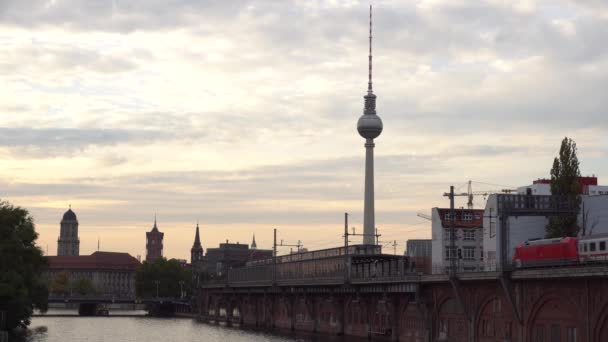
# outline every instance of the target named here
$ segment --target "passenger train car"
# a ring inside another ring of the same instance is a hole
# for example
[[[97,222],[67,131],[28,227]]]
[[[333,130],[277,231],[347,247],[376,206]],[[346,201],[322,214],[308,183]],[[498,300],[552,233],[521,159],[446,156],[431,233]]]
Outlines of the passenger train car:
[[[534,267],[564,265],[572,265],[608,261],[608,233],[591,235],[580,238],[572,237],[532,240],[529,240],[521,243],[516,247],[513,259],[516,267],[520,268],[525,267]]]
[[[273,279],[277,281],[304,279],[342,279],[345,275],[345,254],[348,254],[350,273],[352,277],[376,277],[393,275],[404,272],[407,266],[407,259],[403,256],[382,254],[381,246],[373,245],[352,245],[347,248],[342,247],[311,251],[294,253],[273,258],[249,261],[245,267],[233,269],[228,272],[228,279],[232,281],[248,281]]]

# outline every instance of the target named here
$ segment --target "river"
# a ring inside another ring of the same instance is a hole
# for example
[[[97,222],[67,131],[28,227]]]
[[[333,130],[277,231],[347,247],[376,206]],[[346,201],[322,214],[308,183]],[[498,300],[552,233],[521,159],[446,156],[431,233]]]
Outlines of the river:
[[[258,331],[205,324],[186,318],[156,318],[142,316],[122,317],[47,317],[41,316],[33,317],[27,335],[23,340],[27,342],[134,342],[138,341],[149,342],[232,342],[257,341],[279,342],[296,341],[308,342],[317,341],[344,341],[344,339],[319,336],[299,336]],[[111,311],[110,314],[125,314],[125,312],[115,312]],[[64,313],[53,310],[50,314]]]

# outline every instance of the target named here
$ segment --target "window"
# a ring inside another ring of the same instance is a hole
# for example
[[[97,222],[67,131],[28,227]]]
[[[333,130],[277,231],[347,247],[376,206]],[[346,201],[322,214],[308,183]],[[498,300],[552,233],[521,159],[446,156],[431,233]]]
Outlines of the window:
[[[463,259],[466,260],[475,260],[475,247],[463,247]]]
[[[588,251],[592,252],[595,252],[596,250],[596,246],[595,242],[591,242],[589,248],[590,246],[590,250]]]
[[[455,228],[452,232],[452,229],[446,229],[445,232],[445,239],[446,241],[450,241],[452,238],[452,233],[454,233],[454,238],[457,239],[456,229]]]
[[[463,221],[472,221],[473,217],[473,214],[470,212],[464,212],[463,215]]]
[[[451,259],[456,257],[456,248],[454,247],[446,246],[445,249],[445,259],[447,260],[451,260]]]
[[[601,251],[605,251],[606,249],[606,241],[602,241],[600,242],[599,243],[599,250]]]
[[[464,240],[467,241],[474,241],[475,239],[475,230],[471,229],[466,229],[468,230],[464,230]]]
[[[445,221],[451,221],[451,216],[449,212],[445,213]]]
[[[585,243],[582,244],[583,248],[583,251],[586,252],[587,252],[587,244]]]

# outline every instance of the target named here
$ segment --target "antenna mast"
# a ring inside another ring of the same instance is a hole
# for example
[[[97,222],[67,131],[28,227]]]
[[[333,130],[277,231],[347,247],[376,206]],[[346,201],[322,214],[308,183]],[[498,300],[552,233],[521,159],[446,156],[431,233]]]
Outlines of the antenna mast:
[[[372,6],[370,3],[370,8],[369,29],[369,45],[368,66],[368,94],[370,94],[373,92],[372,87]]]

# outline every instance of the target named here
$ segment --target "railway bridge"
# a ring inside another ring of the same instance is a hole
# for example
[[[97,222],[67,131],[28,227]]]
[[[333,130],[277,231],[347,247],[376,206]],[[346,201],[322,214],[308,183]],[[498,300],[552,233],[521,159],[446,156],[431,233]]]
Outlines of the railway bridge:
[[[488,267],[485,272],[453,272],[449,274],[409,274],[398,268],[383,267],[376,273],[355,272],[349,275],[341,270],[323,276],[307,277],[302,273],[293,273],[279,278],[271,265],[231,270],[224,278],[206,282],[199,291],[198,318],[206,322],[326,334],[353,336],[377,340],[414,342],[439,341],[476,342],[585,342],[608,342],[608,265],[602,264],[506,271],[495,271]]]

